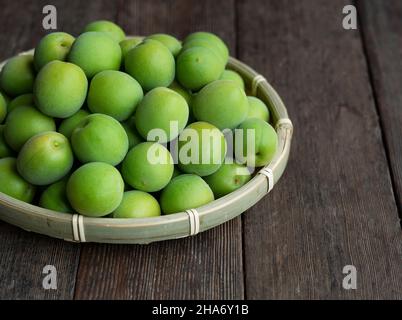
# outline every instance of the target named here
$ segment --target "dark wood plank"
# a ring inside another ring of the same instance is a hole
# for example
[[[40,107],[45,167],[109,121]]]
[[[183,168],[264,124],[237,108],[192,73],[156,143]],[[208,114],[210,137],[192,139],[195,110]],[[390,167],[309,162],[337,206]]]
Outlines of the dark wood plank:
[[[79,262],[80,246],[73,244],[29,233],[0,222],[0,299],[73,299],[75,280]],[[46,32],[42,27],[42,9],[49,1],[1,1],[0,22],[0,61],[17,53],[34,47],[37,42]],[[94,19],[105,17],[113,18],[116,13],[116,5],[108,1],[51,1],[58,11],[58,29],[76,34],[84,27],[85,23]],[[55,265],[57,272],[57,290],[44,290],[42,284],[44,276],[42,272],[45,265]]]
[[[385,1],[374,0],[372,1],[358,1],[358,10],[361,23],[361,27],[373,83],[375,95],[388,154],[395,191],[400,217],[402,218],[402,109],[402,94],[401,90],[402,78],[402,62],[401,58],[402,46],[402,3],[398,1],[389,2]]]
[[[284,177],[270,195],[247,213],[244,220],[245,245],[246,298],[336,299],[341,298],[359,299],[402,298],[402,236],[388,168],[362,44],[360,31],[342,29],[342,8],[351,2],[342,0],[336,1],[272,1],[255,1],[240,1],[237,12],[239,16],[239,58],[264,74],[283,97],[295,126],[295,131],[290,163]],[[354,265],[357,269],[357,290],[345,290],[342,287],[344,265]]]
[[[236,219],[231,222],[192,238],[143,246],[83,245],[76,292],[77,299],[230,299],[242,299],[244,291],[243,282],[241,219]],[[120,3],[119,22],[128,33],[145,35],[157,32],[166,32],[181,37],[192,31],[201,29],[214,31],[223,36],[233,50],[235,46],[235,30],[234,1],[161,1],[130,1]]]

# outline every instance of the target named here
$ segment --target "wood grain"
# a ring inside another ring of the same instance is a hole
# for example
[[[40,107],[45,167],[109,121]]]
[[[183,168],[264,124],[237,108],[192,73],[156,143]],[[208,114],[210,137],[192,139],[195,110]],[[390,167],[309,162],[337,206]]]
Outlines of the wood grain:
[[[80,299],[242,299],[244,294],[243,277],[242,253],[241,220],[239,218],[192,238],[153,244],[148,246],[83,245],[75,298]],[[219,2],[215,1],[161,1],[132,1],[120,2],[119,7],[118,21],[128,33],[143,35],[159,32],[169,33],[181,37],[192,31],[203,29],[216,32],[222,36],[234,51],[235,45],[235,30],[234,1]]]
[[[244,241],[246,284],[246,298],[253,299],[373,299],[402,297],[402,237],[376,109],[359,31],[342,29],[342,9],[349,1],[238,1],[238,36],[239,58],[264,74],[283,98],[295,127],[290,163],[284,177],[271,194],[244,215]],[[342,287],[344,265],[354,265],[357,269],[357,290],[345,290]]]
[[[74,294],[75,280],[79,262],[80,246],[66,242],[33,234],[0,222],[0,299],[72,299]],[[40,38],[47,33],[42,27],[42,9],[49,1],[24,1],[1,1],[0,22],[0,61],[5,59],[17,53],[34,47]],[[77,35],[88,21],[101,18],[113,18],[117,11],[115,5],[109,1],[89,1],[91,2],[57,0],[50,2],[57,7],[58,19],[58,28]],[[57,272],[57,290],[44,290],[42,284],[45,274],[41,274],[45,265],[55,265]]]
[[[376,101],[380,117],[385,143],[387,149],[393,181],[395,189],[395,194],[400,216],[402,218],[402,110],[402,93],[401,89],[402,81],[402,61],[401,57],[402,49],[402,3],[399,1],[391,2],[374,0],[372,1],[358,1],[358,10],[361,23],[361,28],[373,84]]]

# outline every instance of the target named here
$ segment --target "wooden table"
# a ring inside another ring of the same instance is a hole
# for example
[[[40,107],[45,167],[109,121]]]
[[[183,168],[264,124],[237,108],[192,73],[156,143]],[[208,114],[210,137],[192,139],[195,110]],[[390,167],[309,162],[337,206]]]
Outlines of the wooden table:
[[[128,33],[145,35],[157,32],[166,32],[182,37],[195,30],[213,31],[223,37],[230,47],[231,53],[266,76],[284,99],[295,126],[295,131],[290,162],[284,176],[272,193],[242,216],[219,227],[191,238],[143,246],[84,244],[72,244],[23,231],[0,222],[0,299],[99,299],[365,299],[402,298],[402,233],[400,223],[402,201],[402,1],[367,0],[356,2],[343,0],[331,1],[318,0],[194,1],[103,1],[53,0],[58,10],[58,28],[77,35],[87,22],[102,18],[111,19],[123,26]],[[12,1],[0,0],[0,60],[4,59],[22,50],[31,48],[46,33],[42,28],[42,8],[48,1]],[[360,22],[357,30],[344,30],[342,8],[351,2],[357,6]],[[52,264],[57,268],[58,290],[43,290],[43,267]],[[354,265],[357,271],[357,290],[345,290],[342,285],[345,276],[342,272],[345,265]]]

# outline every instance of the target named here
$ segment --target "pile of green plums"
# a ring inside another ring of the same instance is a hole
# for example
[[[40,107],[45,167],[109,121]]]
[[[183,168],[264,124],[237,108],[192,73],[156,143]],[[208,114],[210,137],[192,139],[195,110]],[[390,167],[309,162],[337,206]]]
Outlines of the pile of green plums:
[[[250,180],[256,168],[269,164],[277,150],[277,134],[270,124],[270,113],[264,102],[254,96],[247,96],[245,83],[239,74],[226,68],[229,57],[228,47],[218,36],[207,32],[194,32],[181,41],[168,34],[154,34],[147,37],[127,37],[121,27],[112,22],[103,20],[89,23],[78,37],[62,32],[51,33],[42,38],[36,47],[34,53],[15,56],[7,61],[0,73],[0,191],[14,198],[59,212],[80,214],[91,217],[136,218],[153,217],[197,208],[238,189]],[[234,136],[232,155],[226,134],[241,131]],[[247,140],[246,131],[254,131],[254,140]],[[246,152],[251,144],[253,153]]]

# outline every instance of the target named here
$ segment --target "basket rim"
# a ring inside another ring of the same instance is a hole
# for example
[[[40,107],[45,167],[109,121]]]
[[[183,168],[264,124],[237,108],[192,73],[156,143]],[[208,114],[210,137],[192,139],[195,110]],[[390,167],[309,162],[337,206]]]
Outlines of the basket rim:
[[[238,72],[249,86],[253,86],[256,77],[262,77],[262,81],[257,84],[254,95],[259,97],[268,105],[274,121],[277,125],[276,130],[279,142],[277,152],[270,164],[262,168],[272,170],[275,177],[272,187],[280,179],[286,166],[289,155],[293,128],[283,101],[273,87],[262,76],[249,66],[233,57],[229,57],[227,68]],[[258,173],[246,184],[233,192],[196,209],[201,223],[201,232],[230,220],[249,208],[254,204],[249,205],[240,212],[231,213],[225,212],[220,216],[220,212],[231,206],[235,209],[248,194],[258,192],[257,201],[252,201],[255,203],[264,196],[269,188],[266,176]],[[125,218],[83,217],[83,224],[87,230],[96,228],[131,229],[161,228],[174,224],[182,224],[181,229],[190,222],[188,212],[179,212],[172,214],[146,218]],[[0,208],[6,208],[14,212],[18,212],[33,219],[45,221],[49,224],[59,224],[63,225],[64,234],[52,234],[48,232],[39,232],[45,234],[71,241],[79,242],[83,239],[74,239],[71,226],[74,214],[57,212],[18,200],[0,192]],[[189,236],[188,231],[182,230],[177,233],[162,234],[160,239],[154,237],[138,238],[130,234],[131,239],[106,238],[103,242],[96,238],[91,241],[96,242],[143,243],[148,243],[158,240],[164,240]],[[25,229],[29,228],[29,224],[18,221],[0,211],[0,219],[19,226]],[[19,54],[33,54],[34,49]],[[209,223],[207,216],[216,215]],[[4,64],[9,60],[5,60],[0,65],[0,72]],[[38,232],[37,225],[32,231]],[[66,226],[70,226],[70,230],[64,230]],[[65,235],[71,234],[71,237]]]

